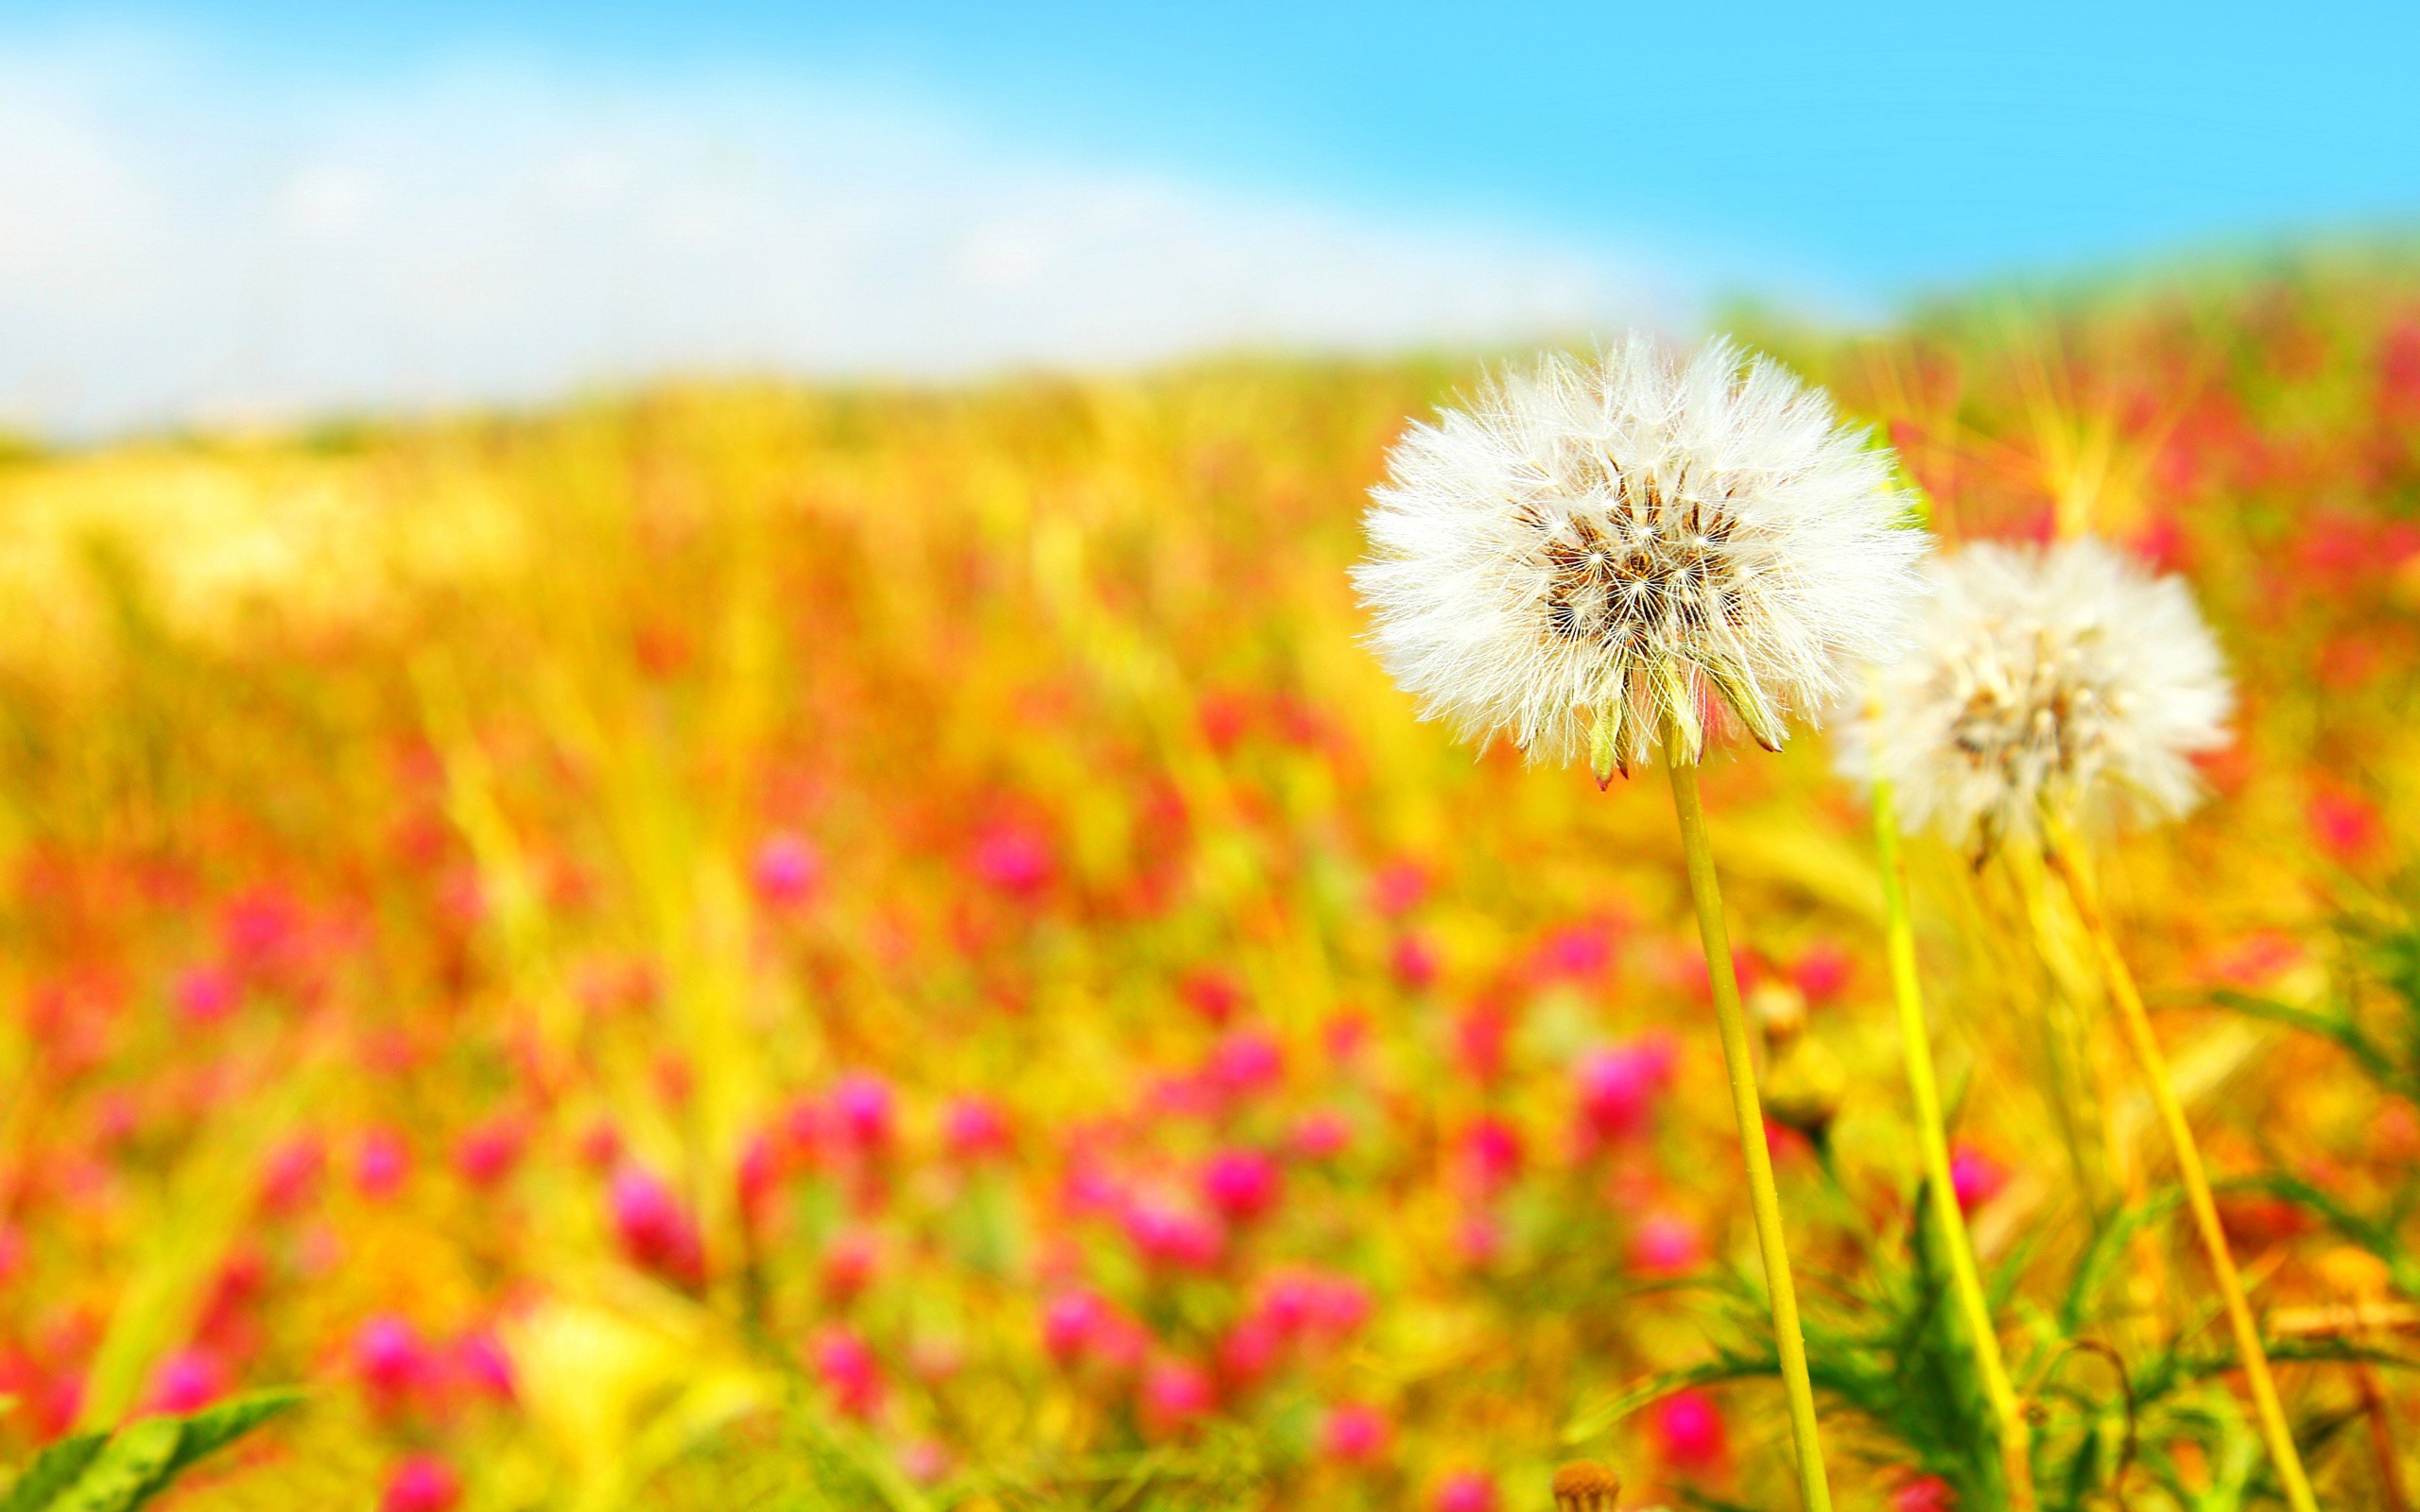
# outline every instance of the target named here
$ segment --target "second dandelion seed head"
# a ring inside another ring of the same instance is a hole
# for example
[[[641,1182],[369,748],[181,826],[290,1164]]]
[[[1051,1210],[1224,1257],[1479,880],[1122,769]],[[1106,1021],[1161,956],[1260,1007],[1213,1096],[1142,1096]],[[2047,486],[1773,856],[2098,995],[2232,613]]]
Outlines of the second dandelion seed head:
[[[2191,756],[2224,746],[2232,698],[2221,655],[2182,579],[2158,576],[2103,541],[2085,539],[2049,547],[1974,544],[1932,563],[1933,593],[1910,653],[1879,674],[1867,709],[1842,728],[1841,763],[1852,775],[1891,782],[1909,828],[1935,827],[1980,858],[2009,839],[2036,840],[2047,816],[2106,823],[2173,818],[2191,809],[2201,793]]]

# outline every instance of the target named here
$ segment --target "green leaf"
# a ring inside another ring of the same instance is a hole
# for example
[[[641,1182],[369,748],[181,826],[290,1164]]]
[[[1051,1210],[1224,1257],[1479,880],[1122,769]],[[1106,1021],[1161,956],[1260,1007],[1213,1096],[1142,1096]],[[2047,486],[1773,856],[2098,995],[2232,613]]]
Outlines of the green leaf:
[[[16,1479],[6,1495],[0,1497],[0,1512],[43,1512],[64,1487],[74,1483],[106,1444],[108,1435],[96,1431],[66,1436],[45,1447]]]
[[[183,1435],[183,1422],[176,1418],[151,1418],[127,1427],[113,1436],[69,1489],[49,1503],[46,1512],[131,1512],[163,1486]]]
[[[2080,1334],[2090,1320],[2100,1291],[2121,1261],[2125,1243],[2140,1228],[2165,1220],[2183,1201],[2182,1192],[2175,1188],[2164,1188],[2136,1206],[2122,1211],[2100,1229],[2076,1264],[2060,1315],[2061,1332],[2071,1338]]]
[[[1726,1356],[1689,1368],[1652,1375],[1627,1389],[1584,1407],[1563,1431],[1562,1441],[1566,1447],[1577,1446],[1606,1432],[1625,1418],[1662,1398],[1687,1388],[1777,1373],[1778,1366],[1773,1360]]]
[[[199,1461],[298,1404],[302,1396],[293,1391],[272,1391],[232,1400],[186,1418],[153,1417],[122,1428],[114,1435],[93,1432],[63,1439],[43,1452],[0,1499],[0,1512],[133,1512],[169,1486],[181,1473]]]
[[[273,1389],[224,1401],[184,1418],[182,1436],[163,1479],[162,1486],[201,1459],[251,1433],[253,1429],[297,1407],[303,1400],[302,1392]]]
[[[2329,1040],[2340,1046],[2382,1088],[2409,1100],[2420,1100],[2420,1085],[2381,1047],[2348,1017],[2314,1011],[2232,989],[2219,989],[2209,994],[2212,1003],[2242,1015],[2290,1026]]]

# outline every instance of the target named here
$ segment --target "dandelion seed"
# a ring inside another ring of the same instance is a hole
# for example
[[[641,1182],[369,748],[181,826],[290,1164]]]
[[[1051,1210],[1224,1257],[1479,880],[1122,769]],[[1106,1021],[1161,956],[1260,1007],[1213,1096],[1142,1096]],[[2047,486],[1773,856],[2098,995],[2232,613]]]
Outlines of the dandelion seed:
[[[1837,698],[1852,664],[1888,653],[1912,594],[1925,537],[1904,527],[1886,456],[1838,421],[1827,397],[1721,340],[1677,363],[1636,335],[1594,364],[1555,357],[1493,384],[1471,408],[1416,427],[1396,446],[1365,524],[1373,550],[1354,579],[1377,620],[1372,641],[1395,680],[1469,740],[1506,733],[1533,759],[1563,764],[1587,747],[1600,782],[1645,764],[1671,730],[1686,762],[1701,755],[1706,713],[1720,706],[1767,748],[1779,748],[1789,714],[1811,715]]]
[[[1934,563],[1935,590],[1917,635],[1918,648],[1882,672],[1872,707],[1841,729],[1841,763],[1849,775],[1891,782],[1909,830],[1933,826],[1980,857],[2009,839],[2039,839],[2045,807],[2096,825],[2180,817],[2198,801],[2202,788],[2189,758],[2224,746],[2232,697],[2221,653],[2182,579],[2157,576],[2102,541],[2081,540],[2048,549],[1978,544]]]

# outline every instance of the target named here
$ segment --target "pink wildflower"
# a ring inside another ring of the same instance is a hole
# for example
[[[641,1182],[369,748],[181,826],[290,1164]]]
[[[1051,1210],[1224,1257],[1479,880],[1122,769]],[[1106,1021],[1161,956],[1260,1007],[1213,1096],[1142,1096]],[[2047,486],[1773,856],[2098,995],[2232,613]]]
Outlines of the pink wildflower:
[[[860,1149],[871,1151],[887,1147],[892,1136],[893,1096],[890,1085],[875,1074],[859,1071],[841,1076],[831,1093],[831,1108],[845,1137]]]
[[[1142,1404],[1146,1423],[1156,1436],[1178,1432],[1209,1414],[1216,1402],[1215,1387],[1208,1373],[1191,1362],[1171,1360],[1154,1365],[1146,1375],[1142,1388]]]
[[[428,1376],[430,1362],[420,1337],[408,1321],[393,1314],[381,1314],[367,1319],[355,1333],[353,1346],[354,1364],[366,1387],[384,1404],[390,1405],[419,1386]]]
[[[355,1162],[355,1183],[363,1194],[376,1201],[390,1198],[400,1190],[410,1169],[410,1151],[400,1134],[391,1128],[376,1127],[364,1134]]]
[[[1055,862],[1046,841],[1034,830],[1011,823],[991,827],[978,837],[969,856],[970,868],[978,879],[1004,893],[1022,899],[1031,898],[1046,885],[1055,871]]]
[[[815,1345],[815,1369],[843,1413],[861,1419],[872,1418],[879,1409],[883,1385],[879,1365],[871,1349],[856,1334],[842,1327],[836,1326],[825,1331]]]
[[[1322,1427],[1322,1448],[1327,1456],[1340,1462],[1358,1465],[1370,1463],[1383,1456],[1391,1437],[1391,1426],[1386,1417],[1374,1407],[1360,1403],[1341,1403],[1330,1409]]]
[[[1577,1069],[1582,1112],[1591,1131],[1600,1140],[1616,1143],[1645,1132],[1658,1099],[1670,1081],[1677,1051],[1669,1038],[1659,1034],[1644,1037],[1616,1047],[1594,1052],[1583,1057]]]
[[[753,861],[752,879],[759,897],[772,906],[786,908],[798,906],[812,897],[823,877],[823,862],[814,846],[796,834],[784,832],[767,837],[758,848]]]
[[[447,1461],[428,1453],[414,1453],[402,1461],[390,1474],[380,1502],[381,1512],[451,1512],[461,1497],[459,1477]]]
[[[1496,1486],[1493,1478],[1481,1471],[1463,1469],[1450,1472],[1439,1482],[1431,1503],[1432,1512],[1498,1512],[1500,1503]]]
[[[147,1404],[155,1411],[181,1415],[199,1411],[223,1397],[230,1385],[228,1367],[216,1352],[195,1345],[177,1351],[164,1359],[155,1371]]]
[[[705,1273],[701,1240],[693,1218],[667,1186],[651,1173],[633,1165],[626,1165],[614,1177],[608,1194],[613,1219],[626,1253],[634,1263],[684,1286],[701,1285]]]
[[[2008,1184],[2009,1173],[2005,1166],[1975,1147],[1962,1143],[1953,1151],[1950,1176],[1953,1192],[1962,1211],[1970,1211],[1991,1201]]]
[[[174,991],[175,1003],[182,1017],[190,1024],[203,1025],[218,1022],[233,1012],[240,1001],[241,988],[233,975],[222,968],[205,965],[188,970],[177,981]]]
[[[1696,1224],[1683,1214],[1660,1211],[1648,1213],[1640,1221],[1632,1239],[1632,1260],[1638,1270],[1652,1276],[1668,1276],[1683,1273],[1695,1267],[1703,1258],[1703,1243]]]
[[[1650,1416],[1650,1430],[1660,1457],[1671,1467],[1688,1470],[1706,1470],[1720,1464],[1727,1454],[1727,1428],[1718,1408],[1707,1395],[1691,1389],[1668,1396],[1655,1404]]]
[[[1265,1216],[1276,1204],[1281,1193],[1281,1177],[1276,1163],[1258,1150],[1239,1147],[1219,1151],[1211,1158],[1201,1173],[1201,1187],[1204,1200],[1232,1223],[1246,1224]]]
[[[944,1118],[944,1143],[952,1155],[963,1160],[1002,1153],[1009,1147],[1009,1122],[994,1103],[977,1096],[964,1096],[952,1103]]]

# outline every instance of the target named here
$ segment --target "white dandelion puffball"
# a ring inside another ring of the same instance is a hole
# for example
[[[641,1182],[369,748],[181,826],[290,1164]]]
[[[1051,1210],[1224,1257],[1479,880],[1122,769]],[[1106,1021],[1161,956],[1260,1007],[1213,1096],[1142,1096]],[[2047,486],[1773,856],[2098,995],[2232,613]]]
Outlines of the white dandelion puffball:
[[[1853,665],[1890,654],[1918,582],[1912,567],[1928,546],[1892,484],[1892,458],[1839,421],[1826,394],[1719,339],[1681,360],[1636,335],[1594,363],[1550,355],[1487,387],[1473,405],[1411,428],[1393,450],[1365,522],[1372,551],[1353,577],[1375,622],[1371,641],[1389,672],[1422,706],[1474,742],[1503,732],[1536,760],[1564,764],[1586,747],[1600,782],[1644,763],[1671,730],[1676,760],[1699,759],[1706,713],[1723,708],[1761,744],[1778,749],[1789,714],[1810,716],[1833,703]]]
[[[1874,699],[1841,732],[1841,765],[1850,775],[1891,782],[1910,830],[1931,824],[1981,857],[2009,836],[2038,840],[2045,806],[2089,823],[2147,822],[2182,816],[2202,794],[2189,756],[2224,747],[2233,697],[2221,655],[2183,579],[2159,576],[2101,541],[2082,539],[2047,549],[1976,543],[1932,563],[1933,593],[1909,655],[1879,674]]]

